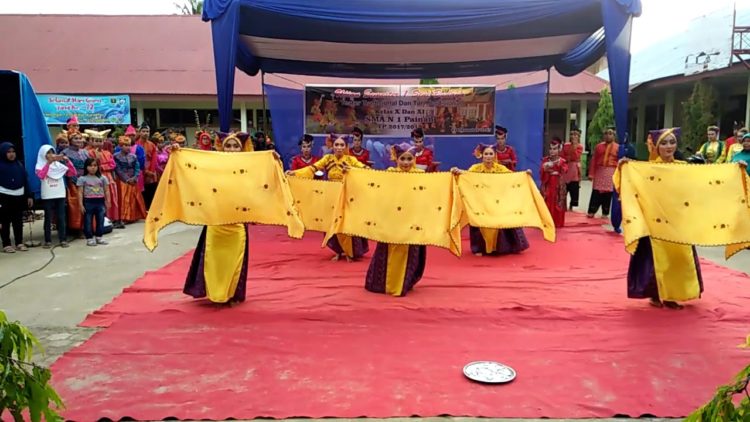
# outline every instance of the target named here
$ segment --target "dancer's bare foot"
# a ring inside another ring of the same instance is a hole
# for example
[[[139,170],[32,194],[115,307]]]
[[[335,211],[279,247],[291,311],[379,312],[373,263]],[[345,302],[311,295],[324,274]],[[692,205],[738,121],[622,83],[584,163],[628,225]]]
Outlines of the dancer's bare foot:
[[[662,302],[657,299],[652,298],[648,300],[650,305],[658,308],[662,308],[663,306]]]
[[[478,256],[480,257],[484,255],[480,252],[481,253],[476,253],[473,255]]]
[[[339,261],[340,257],[340,256],[341,255],[337,254],[335,255],[331,258],[332,263],[333,262],[335,262]]]
[[[664,306],[670,309],[679,310],[683,309],[685,307],[684,306],[676,302],[670,301],[664,301]]]
[[[350,256],[345,256],[347,262],[350,263],[354,261],[353,258],[349,257]]]

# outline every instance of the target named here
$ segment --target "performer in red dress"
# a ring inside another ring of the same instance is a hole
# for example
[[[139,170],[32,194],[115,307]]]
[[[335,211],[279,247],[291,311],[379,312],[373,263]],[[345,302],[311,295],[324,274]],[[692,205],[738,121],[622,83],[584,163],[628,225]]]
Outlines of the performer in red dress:
[[[353,138],[352,145],[349,149],[348,154],[356,158],[360,162],[368,166],[370,165],[370,155],[368,150],[362,146],[363,142],[363,131],[357,127],[352,128],[352,134]]]
[[[558,137],[553,137],[550,143],[548,156],[543,158],[540,172],[542,181],[541,190],[547,206],[551,214],[556,227],[563,227],[565,218],[567,197],[567,188],[563,176],[568,171],[568,166],[565,160],[559,156],[562,146],[562,140]]]
[[[312,155],[312,151],[314,138],[308,134],[304,134],[300,139],[298,143],[300,147],[300,154],[293,157],[291,162],[290,169],[295,170],[301,169],[309,166],[318,161],[321,158]]]
[[[506,144],[508,130],[504,127],[495,125],[496,149],[496,159],[498,163],[503,165],[511,171],[516,171],[517,157],[515,150]]]
[[[593,218],[601,206],[603,217],[609,216],[613,190],[613,176],[618,164],[618,155],[619,145],[615,139],[615,127],[608,127],[603,135],[603,140],[594,148],[592,158],[589,167],[589,178],[593,180],[591,198],[589,204],[587,216]]]
[[[580,142],[580,130],[575,128],[571,130],[569,141],[563,144],[561,155],[568,165],[568,170],[564,173],[563,177],[567,187],[567,191],[570,195],[570,204],[569,209],[573,209],[578,206],[579,202],[580,182],[582,176],[580,159],[583,153],[583,146]]]
[[[424,142],[424,133],[422,128],[418,127],[411,132],[413,148],[412,152],[416,159],[416,167],[424,171],[429,172],[437,171],[434,162],[433,151],[425,147]]]

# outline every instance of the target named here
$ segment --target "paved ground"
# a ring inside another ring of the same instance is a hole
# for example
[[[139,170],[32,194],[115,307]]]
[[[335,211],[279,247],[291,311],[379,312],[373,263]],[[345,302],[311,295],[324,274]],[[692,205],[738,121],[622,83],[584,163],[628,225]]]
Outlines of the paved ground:
[[[82,240],[74,241],[68,249],[54,248],[55,259],[43,270],[15,282],[0,290],[0,309],[5,311],[10,319],[18,320],[30,327],[46,348],[46,355],[38,357],[37,362],[49,365],[65,352],[80,344],[91,336],[96,330],[77,327],[87,314],[107,303],[146,271],[159,268],[193,248],[199,235],[199,228],[176,224],[169,227],[160,234],[160,245],[154,253],[147,252],[141,241],[143,230],[142,224],[134,224],[123,230],[117,230],[106,238],[111,244],[94,248],[85,246]],[[51,258],[51,251],[40,248],[32,248],[29,252],[12,254],[0,254],[0,286],[20,275],[36,270]],[[700,248],[701,256],[732,268],[750,273],[750,251],[742,252],[728,262],[724,261],[722,248]],[[585,182],[581,194],[582,204],[587,204],[590,193],[590,184]],[[41,239],[41,225],[39,221],[33,225],[33,239]],[[443,422],[449,418],[425,418],[421,420],[428,422]],[[450,418],[452,422],[467,422],[465,418]],[[403,422],[403,419],[389,419],[388,422]]]

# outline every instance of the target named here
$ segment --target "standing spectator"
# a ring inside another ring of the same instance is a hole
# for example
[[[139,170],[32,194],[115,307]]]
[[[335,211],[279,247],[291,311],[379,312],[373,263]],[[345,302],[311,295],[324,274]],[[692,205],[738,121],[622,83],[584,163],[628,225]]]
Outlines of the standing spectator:
[[[591,163],[589,167],[589,178],[593,180],[592,192],[589,204],[587,217],[593,218],[601,206],[603,217],[609,216],[612,197],[612,193],[614,189],[612,178],[617,167],[618,159],[619,145],[615,140],[615,127],[608,127],[604,133],[604,138],[594,149]]]
[[[696,153],[706,160],[707,163],[723,163],[726,158],[726,147],[724,142],[719,140],[719,128],[716,126],[709,126],[707,129],[707,140]]]
[[[55,153],[55,149],[50,145],[43,145],[39,150],[35,168],[36,174],[41,181],[41,197],[44,208],[44,242],[43,247],[48,248],[52,247],[51,238],[51,228],[54,216],[59,240],[59,245],[64,248],[68,247],[66,227],[66,200],[67,192],[65,180],[65,176],[72,177],[77,175],[76,170],[72,162],[63,155]]]
[[[0,143],[0,226],[0,232],[4,252],[11,253],[28,250],[24,244],[22,236],[23,220],[23,212],[34,205],[29,187],[26,171],[22,163],[17,160],[15,146],[9,142]],[[11,245],[10,232],[12,226],[15,246]]]
[[[88,158],[85,162],[85,174],[77,179],[77,185],[80,189],[79,204],[84,214],[84,232],[88,246],[106,245],[108,243],[103,240],[104,218],[106,210],[109,206],[110,202],[110,193],[107,187],[109,182],[107,178],[103,177],[99,169],[99,164],[95,158]],[[95,218],[96,229],[95,238],[92,230],[92,218]]]
[[[150,206],[152,201],[158,184],[157,171],[158,150],[155,144],[150,139],[150,126],[145,122],[141,124],[138,133],[138,139],[135,144],[144,150],[144,160],[139,162],[143,175],[143,196],[147,211]]]
[[[563,176],[567,192],[570,196],[570,202],[569,209],[572,210],[579,205],[580,180],[582,175],[580,159],[583,153],[583,147],[580,143],[580,129],[572,129],[570,135],[570,139],[564,143],[561,156],[568,164],[567,170]]]
[[[119,206],[121,221],[123,223],[131,223],[142,219],[146,217],[146,212],[145,207],[141,193],[137,186],[138,176],[140,172],[139,164],[136,156],[131,153],[131,143],[130,138],[126,136],[119,137],[119,152],[114,157],[116,165],[115,172],[117,178],[119,198]]]

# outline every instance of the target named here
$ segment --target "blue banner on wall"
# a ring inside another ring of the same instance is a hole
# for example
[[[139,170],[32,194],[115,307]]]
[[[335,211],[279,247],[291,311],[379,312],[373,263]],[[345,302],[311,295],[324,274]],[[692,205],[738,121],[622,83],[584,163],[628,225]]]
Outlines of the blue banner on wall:
[[[48,125],[55,125],[64,124],[72,116],[77,116],[80,124],[86,124],[95,125],[99,124],[118,125],[126,125],[131,123],[130,114],[130,99],[128,95],[106,96],[84,96],[62,95],[36,95]]]

